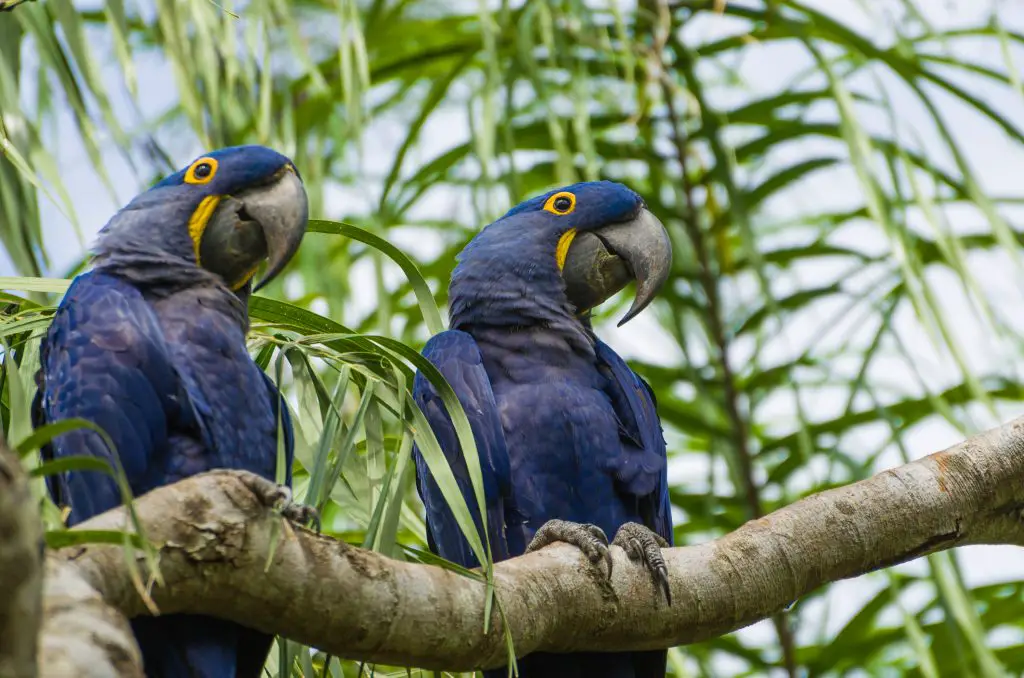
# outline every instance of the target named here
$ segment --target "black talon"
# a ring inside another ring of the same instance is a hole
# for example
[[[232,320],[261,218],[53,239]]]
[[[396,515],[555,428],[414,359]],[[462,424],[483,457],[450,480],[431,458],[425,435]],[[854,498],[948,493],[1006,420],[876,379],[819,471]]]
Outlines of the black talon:
[[[671,605],[671,592],[669,583],[667,566],[661,552],[661,548],[668,548],[669,544],[665,539],[645,526],[631,522],[623,524],[617,533],[612,543],[624,549],[628,557],[634,561],[640,561],[651,574],[657,587],[664,596],[668,604]]]
[[[284,517],[292,522],[306,526],[312,522],[314,531],[319,534],[321,530],[321,523],[318,511],[314,507],[292,503],[285,506],[281,509],[281,513]]]
[[[526,550],[526,554],[535,551],[556,542],[561,542],[571,544],[582,551],[592,565],[597,566],[602,559],[607,565],[607,578],[611,578],[612,568],[612,560],[607,537],[601,528],[592,524],[576,523],[555,519],[547,522],[538,529]]]
[[[294,502],[291,488],[286,485],[279,485],[258,476],[253,475],[247,479],[247,483],[265,505],[279,511],[283,517],[292,522],[306,527],[311,521],[317,534],[322,529],[318,511],[313,507],[300,504]]]

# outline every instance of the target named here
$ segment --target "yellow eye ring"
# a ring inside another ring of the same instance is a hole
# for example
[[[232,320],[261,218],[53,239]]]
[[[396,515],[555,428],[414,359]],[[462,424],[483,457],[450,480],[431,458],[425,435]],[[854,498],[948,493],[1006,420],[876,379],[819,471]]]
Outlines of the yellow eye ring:
[[[185,183],[197,185],[207,184],[213,179],[216,174],[218,167],[218,163],[215,158],[206,156],[198,159],[187,169],[184,179]]]
[[[576,207],[576,196],[572,193],[567,191],[563,191],[553,194],[545,203],[543,209],[553,214],[560,216],[568,215],[574,211]]]

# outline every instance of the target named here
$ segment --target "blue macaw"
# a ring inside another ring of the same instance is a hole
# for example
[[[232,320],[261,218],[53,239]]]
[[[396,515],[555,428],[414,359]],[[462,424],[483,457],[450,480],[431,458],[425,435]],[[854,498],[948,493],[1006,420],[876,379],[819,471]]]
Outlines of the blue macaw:
[[[666,449],[652,390],[613,350],[593,334],[588,312],[636,278],[638,295],[620,325],[637,315],[653,298],[670,274],[672,254],[667,232],[637,194],[621,184],[603,181],[573,184],[522,203],[482,230],[460,254],[449,287],[451,329],[429,339],[422,353],[452,385],[470,421],[483,469],[487,528],[493,559],[504,560],[561,540],[581,548],[594,566],[611,565],[606,534],[616,533],[613,543],[622,546],[632,559],[644,563],[670,604],[666,567],[660,549],[673,543]],[[533,654],[518,661],[521,678],[560,677],[654,678],[665,675],[666,651],[614,653]],[[479,565],[417,448],[417,486],[426,510],[429,547],[434,553],[468,568]],[[480,521],[465,462],[450,418],[436,390],[422,374],[416,374],[413,398],[427,417],[480,528]],[[505,676],[505,668],[484,673],[493,678]]]
[[[107,223],[98,236],[91,270],[73,280],[42,343],[33,419],[36,426],[78,416],[103,427],[116,447],[116,455],[135,496],[195,474],[217,468],[245,469],[273,481],[276,472],[279,417],[286,445],[286,484],[292,483],[293,431],[288,411],[276,387],[250,357],[245,344],[249,295],[279,274],[298,249],[308,223],[308,201],[301,178],[289,158],[262,146],[239,146],[209,152],[133,199]],[[273,637],[228,621],[184,614],[134,618],[131,623],[149,678],[257,678],[264,663]],[[69,527],[122,504],[118,487],[108,475],[94,471],[72,471],[47,479],[53,501],[70,508]],[[44,460],[88,454],[113,461],[114,453],[95,432],[81,429],[57,436],[43,451]],[[265,259],[269,261],[266,276],[254,287],[252,281],[257,268]],[[281,498],[291,502],[286,485]]]

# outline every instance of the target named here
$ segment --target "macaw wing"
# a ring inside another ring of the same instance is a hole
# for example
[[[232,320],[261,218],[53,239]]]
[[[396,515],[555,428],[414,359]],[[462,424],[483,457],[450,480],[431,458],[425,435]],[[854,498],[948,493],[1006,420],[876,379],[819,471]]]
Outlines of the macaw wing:
[[[195,314],[195,302],[202,303],[202,294],[193,297],[183,297],[157,306],[180,379],[207,434],[199,454],[177,454],[168,461],[166,483],[215,468],[229,468],[247,470],[268,479],[275,479],[279,433],[283,430],[285,447],[285,480],[290,482],[290,469],[293,452],[293,437],[287,408],[281,409],[281,395],[264,371],[253,361],[246,347],[244,332],[235,319],[223,314]]]
[[[449,330],[434,336],[425,347],[422,353],[441,373],[453,388],[469,420],[480,457],[485,491],[487,528],[493,560],[502,560],[525,551],[521,519],[515,507],[511,481],[511,468],[500,417],[490,382],[483,365],[479,348],[471,336],[461,331]],[[480,564],[470,548],[445,501],[418,448],[415,452],[418,490],[426,509],[429,547],[437,554],[464,567],[476,567]],[[417,373],[414,384],[414,400],[424,413],[453,472],[479,531],[480,518],[466,463],[449,414],[435,388],[421,373]]]
[[[667,478],[667,450],[653,391],[645,381],[629,368],[625,361],[606,344],[596,338],[595,343],[596,356],[609,383],[608,393],[620,422],[620,435],[623,439],[625,449],[615,462],[616,479],[625,491],[638,497],[640,512],[646,525],[672,544],[671,506]]]
[[[76,417],[94,422],[109,435],[134,494],[141,494],[160,484],[158,454],[167,449],[171,433],[193,430],[198,438],[199,426],[170,359],[168,349],[155,314],[137,290],[120,279],[94,272],[82,275],[71,285],[56,314],[42,346],[39,387],[32,414],[35,425]],[[73,507],[68,524],[74,524],[121,504],[121,496],[112,477],[97,471],[71,471],[47,481],[54,501]],[[87,454],[113,462],[113,453],[95,431],[81,429],[59,435],[41,451],[45,460]]]

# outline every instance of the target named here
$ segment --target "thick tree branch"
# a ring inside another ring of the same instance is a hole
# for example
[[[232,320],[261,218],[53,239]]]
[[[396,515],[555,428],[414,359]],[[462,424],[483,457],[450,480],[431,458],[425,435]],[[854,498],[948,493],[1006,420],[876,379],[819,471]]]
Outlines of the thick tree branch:
[[[660,604],[650,578],[615,546],[612,584],[605,587],[575,549],[559,544],[495,566],[497,588],[520,656],[534,651],[615,650],[660,648],[707,639],[764,619],[826,582],[851,577],[958,545],[987,543],[1024,544],[1024,422],[1024,417],[916,462],[884,472],[859,483],[811,496],[706,544],[666,549],[674,606]],[[153,492],[137,500],[137,510],[152,539],[161,546],[161,569],[167,585],[153,590],[153,598],[164,613],[188,611],[228,618],[313,645],[339,656],[429,668],[466,669],[502,665],[506,656],[499,618],[488,635],[482,634],[483,585],[440,568],[400,562],[317,535],[282,521],[260,498],[261,480],[247,474],[214,471]],[[48,600],[64,577],[80,577],[107,601],[129,616],[147,613],[117,545],[97,545],[64,550],[52,556]],[[124,524],[121,509],[90,520],[83,528],[118,528]],[[42,641],[48,645],[61,628],[48,618]]]
[[[0,678],[66,678],[73,675],[82,678],[143,678],[141,657],[125,616],[105,602],[98,591],[84,577],[75,565],[72,551],[65,550],[60,557],[50,556],[44,564],[44,541],[38,501],[33,497],[18,458],[0,440]]]
[[[72,559],[51,557],[47,560],[45,573],[43,623],[40,633],[39,662],[41,678],[66,678],[73,675],[82,678],[143,678],[141,655],[125,616],[106,603],[100,594],[86,579],[73,561],[73,554],[69,549],[63,553]]]
[[[28,480],[17,456],[0,440],[0,589],[3,593],[0,597],[0,676],[15,678],[32,678],[36,675],[36,658],[37,636],[41,620],[43,543],[40,517],[29,488]]]

